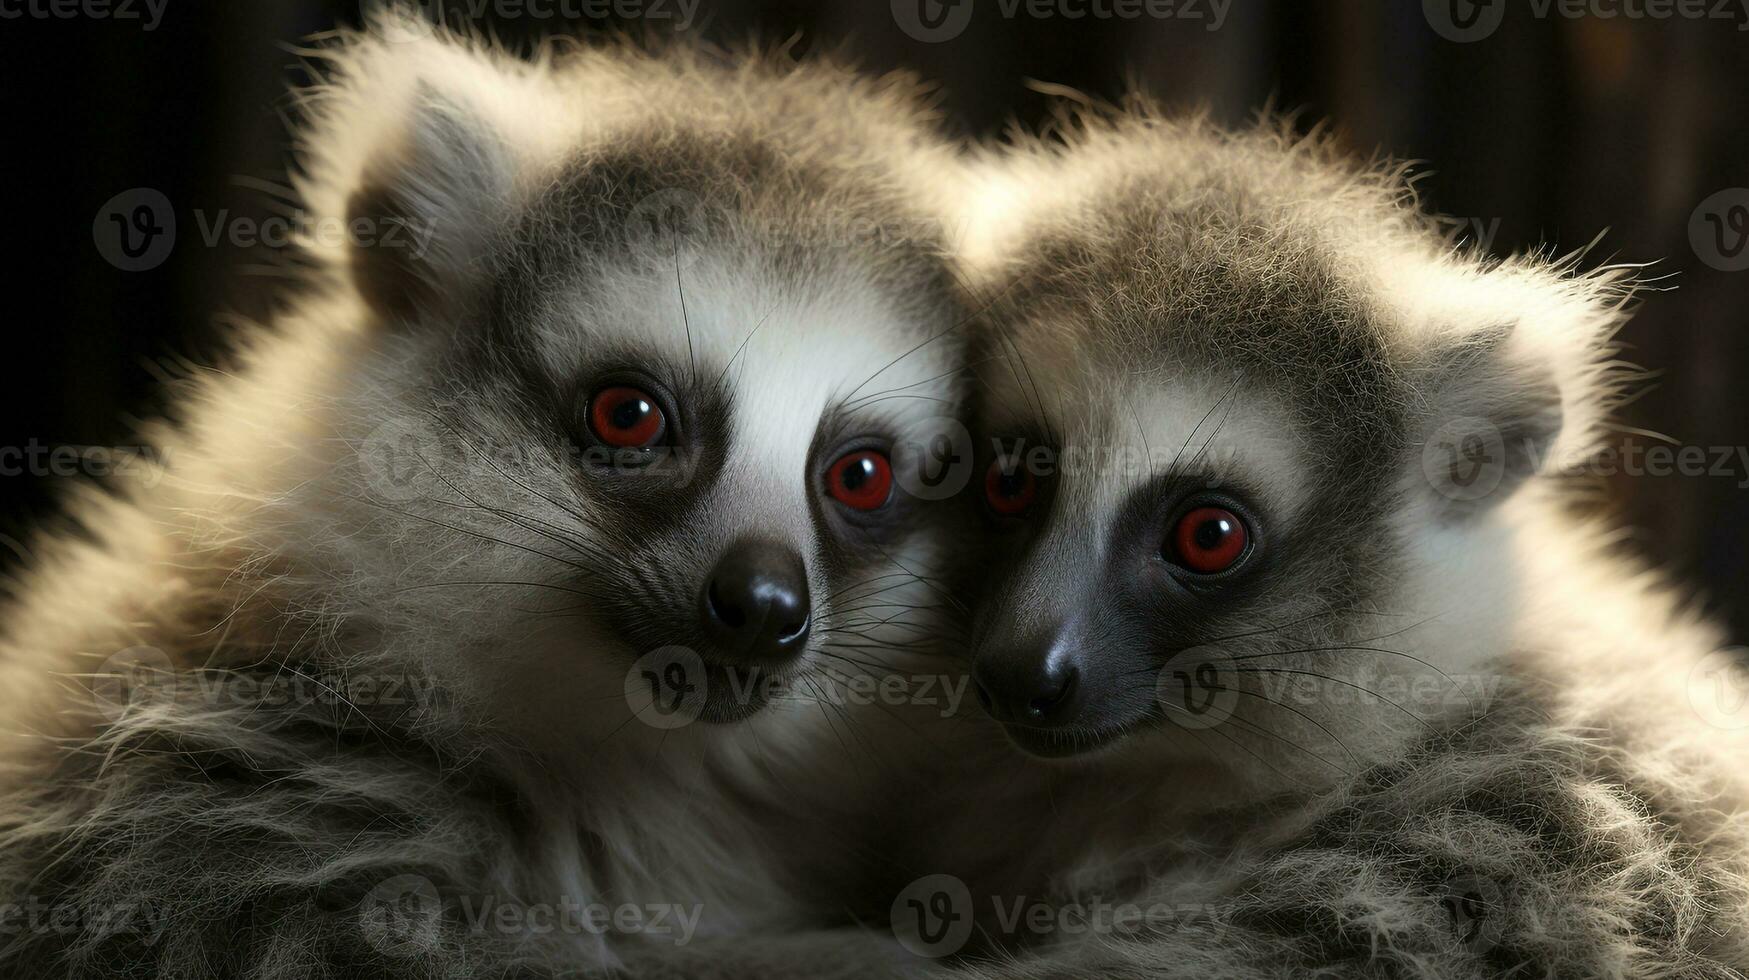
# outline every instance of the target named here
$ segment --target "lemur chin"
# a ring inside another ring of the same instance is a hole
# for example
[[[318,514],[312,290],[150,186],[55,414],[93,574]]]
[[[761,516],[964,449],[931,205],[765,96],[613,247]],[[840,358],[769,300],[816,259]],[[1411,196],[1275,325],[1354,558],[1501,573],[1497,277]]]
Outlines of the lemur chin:
[[[175,421],[152,430],[169,465],[157,486],[82,497],[75,515],[89,534],[45,538],[6,615],[0,686],[11,731],[0,756],[0,899],[151,910],[169,935],[105,932],[97,920],[0,944],[0,974],[132,977],[197,963],[228,976],[507,976],[534,963],[590,970],[619,962],[618,942],[666,942],[661,930],[468,928],[468,910],[614,904],[675,907],[699,937],[830,924],[866,853],[848,844],[873,806],[822,694],[832,665],[893,669],[929,614],[930,518],[905,455],[952,406],[958,308],[930,176],[949,156],[909,82],[868,79],[829,63],[555,42],[526,59],[396,14],[311,53],[326,76],[303,96],[297,202],[319,228],[300,257],[308,282],[271,325],[240,331],[232,363],[185,380]],[[411,898],[430,901],[412,943],[371,933],[372,916]],[[861,737],[888,742],[870,718]]]

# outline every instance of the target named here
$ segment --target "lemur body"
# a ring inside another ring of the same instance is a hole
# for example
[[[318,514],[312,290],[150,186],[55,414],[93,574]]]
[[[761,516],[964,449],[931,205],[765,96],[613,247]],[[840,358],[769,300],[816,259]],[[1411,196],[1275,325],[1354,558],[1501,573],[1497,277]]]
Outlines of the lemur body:
[[[825,663],[880,662],[883,645],[914,645],[931,545],[894,448],[953,402],[955,299],[925,175],[938,148],[914,92],[834,67],[612,46],[545,49],[529,62],[392,15],[314,56],[332,63],[331,78],[308,95],[300,204],[326,227],[373,230],[381,248],[326,237],[309,242],[311,288],[269,326],[242,332],[233,364],[186,380],[177,418],[152,432],[166,465],[153,486],[87,493],[19,580],[0,648],[0,904],[54,910],[56,926],[9,928],[0,940],[4,976],[530,977],[614,967],[630,952],[686,940],[832,926],[868,858],[859,828],[872,788],[828,710],[812,702]],[[639,714],[642,684],[674,710],[703,716],[692,726]],[[862,738],[901,742],[869,711]]]
[[[1496,262],[1450,247],[1396,170],[1356,168],[1322,140],[1301,140],[1274,126],[1232,133],[1139,107],[1071,119],[1063,147],[1038,140],[981,167],[966,265],[989,304],[974,409],[994,544],[973,587],[975,672],[992,712],[1031,754],[1066,757],[1077,784],[1111,802],[1078,804],[1109,823],[1139,806],[1127,848],[1115,837],[1059,869],[1059,902],[1090,896],[1147,907],[1215,909],[1213,918],[1050,937],[1044,949],[970,968],[977,975],[1008,977],[1508,976],[1727,977],[1749,972],[1749,732],[1710,704],[1711,684],[1744,684],[1718,630],[1614,546],[1614,535],[1581,513],[1565,468],[1593,451],[1626,373],[1609,359],[1628,293],[1621,273],[1532,256]],[[1072,849],[1082,827],[1058,814],[1038,819],[1039,847]],[[1013,779],[969,781],[959,805],[974,808]],[[991,888],[966,857],[973,894]],[[955,869],[952,844],[936,870]]]

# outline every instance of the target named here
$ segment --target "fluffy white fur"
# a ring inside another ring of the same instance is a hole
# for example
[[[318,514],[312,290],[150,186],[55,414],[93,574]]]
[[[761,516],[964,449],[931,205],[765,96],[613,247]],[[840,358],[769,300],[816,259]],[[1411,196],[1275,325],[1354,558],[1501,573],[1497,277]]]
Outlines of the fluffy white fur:
[[[551,910],[568,903],[670,907],[698,918],[690,939],[811,929],[851,921],[834,889],[867,873],[862,827],[879,773],[835,710],[815,704],[835,642],[912,644],[930,592],[914,573],[933,562],[928,540],[894,538],[881,568],[847,576],[830,570],[808,454],[816,423],[843,400],[906,388],[950,402],[951,346],[921,341],[952,326],[951,309],[916,285],[937,275],[924,245],[903,259],[856,224],[858,195],[924,193],[936,144],[915,91],[823,63],[555,43],[528,59],[390,15],[308,53],[326,80],[305,93],[298,198],[319,227],[344,227],[372,184],[392,187],[436,297],[399,325],[361,299],[361,255],[331,234],[304,243],[310,283],[271,324],[240,330],[229,362],[181,381],[176,417],[149,430],[166,467],[138,486],[78,489],[67,527],[43,534],[13,590],[0,647],[0,904],[58,909],[63,926],[26,925],[0,934],[0,973],[8,976],[529,977],[608,969],[676,938],[470,920],[467,903]],[[817,223],[737,211],[710,186],[680,186],[681,204],[726,210],[726,240],[691,241],[667,263],[636,266],[620,242],[593,259],[602,281],[587,294],[556,278],[535,314],[535,362],[566,371],[609,343],[653,351],[652,361],[718,376],[737,394],[736,447],[695,518],[649,548],[702,567],[733,534],[779,528],[808,559],[816,622],[808,676],[745,724],[661,731],[636,721],[621,685],[642,648],[590,616],[591,574],[620,559],[574,491],[576,461],[555,450],[536,402],[457,374],[453,341],[481,327],[453,320],[517,214],[564,176],[639,140],[764,145],[802,171],[848,174],[825,186],[738,187],[764,206],[816,214]],[[920,398],[872,410],[889,431],[942,412]],[[851,930],[826,947],[863,950],[853,963],[886,957],[891,940]],[[144,670],[147,692],[117,704],[121,673]],[[905,743],[870,711],[855,737]],[[786,278],[786,260],[815,278]]]

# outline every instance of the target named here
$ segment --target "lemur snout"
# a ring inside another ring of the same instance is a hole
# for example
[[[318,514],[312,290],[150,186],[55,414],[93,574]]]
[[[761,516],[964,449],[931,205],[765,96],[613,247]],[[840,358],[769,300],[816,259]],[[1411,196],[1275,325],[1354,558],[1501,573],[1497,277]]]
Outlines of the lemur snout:
[[[1046,655],[1009,655],[998,657],[980,657],[974,669],[978,697],[985,710],[1001,722],[1032,727],[1053,727],[1071,722],[1076,714],[1079,671],[1072,658],[1055,651]]]
[[[727,656],[746,665],[777,666],[793,658],[804,648],[812,621],[805,563],[793,548],[770,541],[753,539],[736,542],[721,554],[701,593],[700,612],[705,630]]]

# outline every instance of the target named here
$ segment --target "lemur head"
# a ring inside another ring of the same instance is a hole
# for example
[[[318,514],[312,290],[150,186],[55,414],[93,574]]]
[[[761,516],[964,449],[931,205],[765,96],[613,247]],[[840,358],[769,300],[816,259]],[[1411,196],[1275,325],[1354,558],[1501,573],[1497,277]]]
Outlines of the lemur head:
[[[1351,770],[1453,711],[1482,707],[1491,687],[1483,663],[1508,645],[1520,590],[1513,552],[1528,529],[1510,517],[1514,495],[1552,458],[1586,444],[1600,424],[1603,351],[1623,298],[1606,277],[1568,277],[1557,263],[1528,259],[1493,263],[1449,246],[1416,207],[1400,172],[1352,167],[1327,145],[1270,128],[1227,134],[1198,123],[1170,123],[1144,107],[1122,118],[1082,120],[1066,147],[1021,149],[985,168],[970,264],[993,303],[980,344],[974,415],[984,454],[983,500],[994,550],[975,616],[975,672],[985,703],[1024,749],[1056,757],[1115,743],[1207,763],[1263,785]]]
[[[911,92],[834,67],[731,59],[683,47],[653,55],[614,45],[547,50],[531,61],[407,25],[361,36],[338,52],[334,82],[315,96],[302,191],[312,210],[345,232],[311,245],[338,285],[337,309],[364,322],[350,339],[360,353],[323,396],[348,451],[298,494],[314,505],[291,536],[302,560],[345,576],[343,628],[371,634],[363,646],[422,661],[484,719],[558,751],[581,752],[608,736],[635,743],[639,697],[669,718],[738,721],[768,706],[780,681],[813,669],[849,636],[879,640],[870,596],[911,582],[925,518],[904,450],[951,405],[956,306],[941,233],[922,197],[935,147]]]

